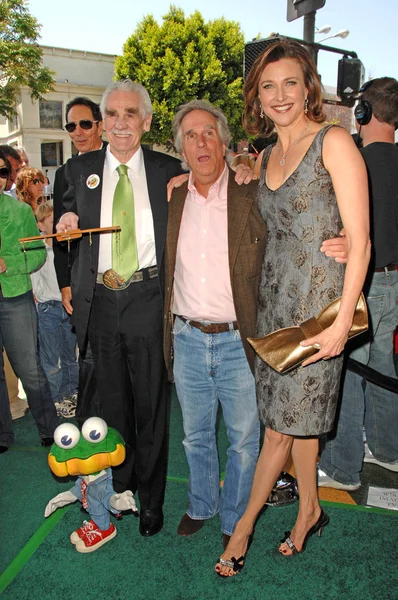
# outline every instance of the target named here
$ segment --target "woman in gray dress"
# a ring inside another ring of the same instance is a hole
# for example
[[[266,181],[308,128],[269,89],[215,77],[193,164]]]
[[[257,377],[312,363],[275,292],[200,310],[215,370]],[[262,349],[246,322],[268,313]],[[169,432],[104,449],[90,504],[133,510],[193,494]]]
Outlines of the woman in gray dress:
[[[311,56],[303,46],[293,41],[277,41],[257,58],[245,82],[245,125],[248,133],[269,135],[275,128],[278,135],[277,144],[267,147],[260,159],[259,209],[268,227],[268,240],[259,292],[258,337],[280,328],[298,324],[320,312],[330,302],[342,294],[340,310],[333,325],[301,345],[314,345],[319,351],[294,371],[281,375],[257,358],[256,379],[259,414],[266,427],[264,442],[258,462],[248,506],[215,570],[223,576],[235,575],[242,567],[255,521],[290,453],[294,463],[300,497],[298,517],[292,531],[287,533],[279,548],[280,553],[287,556],[303,551],[310,535],[320,533],[330,520],[318,503],[316,469],[319,436],[333,427],[341,374],[341,356],[351,325],[356,304],[364,282],[370,255],[367,175],[363,161],[348,132],[341,128],[325,126],[320,80]],[[347,268],[327,258],[320,250],[322,240],[336,236],[343,223],[348,245]]]

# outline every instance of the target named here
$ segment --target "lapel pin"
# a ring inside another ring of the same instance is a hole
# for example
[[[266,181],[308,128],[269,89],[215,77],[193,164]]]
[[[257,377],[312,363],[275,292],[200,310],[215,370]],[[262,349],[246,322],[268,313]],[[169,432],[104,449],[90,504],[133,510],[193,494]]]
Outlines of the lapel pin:
[[[100,180],[100,179],[98,175],[96,174],[92,174],[90,175],[89,175],[86,181],[86,184],[89,189],[94,189],[99,186]]]

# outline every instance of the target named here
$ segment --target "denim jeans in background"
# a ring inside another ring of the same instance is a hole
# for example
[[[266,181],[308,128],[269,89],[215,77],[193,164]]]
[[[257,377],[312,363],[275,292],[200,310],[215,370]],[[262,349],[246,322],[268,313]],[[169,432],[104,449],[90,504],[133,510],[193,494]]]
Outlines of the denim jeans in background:
[[[4,298],[0,290],[0,345],[5,348],[11,365],[15,373],[22,383],[30,408],[41,438],[52,437],[54,430],[59,424],[54,405],[52,400],[48,382],[40,362],[38,343],[37,313],[33,296],[31,291],[13,298]],[[12,423],[7,389],[4,376],[2,352],[0,352],[0,445],[10,446],[13,440]]]
[[[76,336],[73,332],[70,321],[70,317],[65,310],[61,301],[52,300],[45,302],[39,302],[37,306],[38,313],[40,358],[49,383],[53,401],[58,402],[64,398],[75,393],[78,389],[79,369],[76,354]]]
[[[359,484],[364,453],[363,430],[364,425],[369,448],[377,460],[390,463],[398,460],[398,438],[397,434],[398,412],[398,395],[366,381],[350,371],[345,373],[340,412],[338,416],[336,435],[327,442],[321,457],[320,467],[329,477],[346,484]],[[367,302],[371,327],[371,341],[357,347],[351,351],[349,356],[360,363],[367,365],[379,372],[390,377],[396,377],[393,353],[393,334],[398,322],[398,271],[387,271],[374,273],[367,296]],[[361,337],[351,342],[360,344]]]
[[[220,513],[222,531],[230,536],[233,532],[237,521],[245,511],[250,494],[254,472],[258,456],[260,427],[257,412],[254,378],[250,370],[242,344],[239,331],[232,331],[216,334],[205,334],[176,317],[174,327],[174,374],[177,393],[182,410],[185,438],[183,442],[189,467],[189,506],[187,512],[192,519],[208,519]],[[220,499],[219,463],[216,442],[216,421],[219,402],[222,409],[229,442],[225,477]]]

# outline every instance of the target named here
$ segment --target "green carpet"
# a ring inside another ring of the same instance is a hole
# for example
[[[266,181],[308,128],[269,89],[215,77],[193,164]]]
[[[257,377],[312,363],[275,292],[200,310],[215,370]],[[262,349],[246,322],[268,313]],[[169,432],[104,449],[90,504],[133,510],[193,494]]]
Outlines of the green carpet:
[[[15,422],[16,442],[10,451],[0,456],[1,509],[0,591],[2,598],[12,600],[53,600],[67,596],[97,600],[122,598],[138,600],[211,600],[216,599],[271,600],[280,598],[284,600],[398,600],[398,569],[396,536],[398,513],[323,503],[331,522],[321,538],[312,537],[304,554],[290,558],[282,557],[275,549],[285,530],[293,526],[298,505],[267,509],[259,520],[244,570],[236,577],[226,580],[217,577],[213,569],[221,547],[221,535],[218,517],[207,522],[201,531],[189,539],[176,536],[176,527],[187,506],[187,467],[181,443],[182,437],[181,415],[174,396],[172,402],[168,484],[166,495],[164,529],[156,536],[146,539],[138,534],[138,519],[128,515],[115,523],[118,530],[116,538],[94,553],[85,555],[77,553],[69,540],[70,533],[79,526],[84,517],[77,504],[59,510],[46,521],[42,515],[49,498],[71,487],[71,483],[55,481],[46,464],[47,451],[39,447],[35,426],[30,416]],[[224,427],[220,424],[220,456],[225,459],[226,438]]]

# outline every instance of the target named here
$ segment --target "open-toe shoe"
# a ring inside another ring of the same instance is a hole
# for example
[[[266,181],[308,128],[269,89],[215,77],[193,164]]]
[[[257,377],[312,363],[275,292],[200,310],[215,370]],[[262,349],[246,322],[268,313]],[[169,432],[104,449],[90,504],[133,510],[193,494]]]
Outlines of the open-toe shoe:
[[[253,533],[251,533],[248,539],[248,543],[245,555],[242,555],[238,560],[234,557],[227,559],[221,557],[215,567],[216,574],[222,577],[228,577],[232,576],[237,575],[238,572],[242,570],[244,566],[247,553],[252,543],[253,539]],[[225,566],[232,569],[232,573],[222,573],[220,566]]]
[[[230,559],[225,559],[221,557],[218,562],[215,568],[216,573],[221,577],[227,577],[237,575],[239,571],[243,569],[245,562],[245,556],[241,556],[238,560],[234,556]],[[225,566],[232,569],[232,573],[225,574],[218,569],[218,565]]]
[[[292,556],[299,553],[304,552],[308,539],[317,532],[319,538],[322,534],[323,530],[329,523],[329,518],[327,514],[321,509],[320,515],[316,523],[310,528],[305,537],[303,543],[302,548],[299,552],[295,546],[290,537],[291,532],[289,531],[285,532],[285,537],[281,540],[281,544],[286,543],[292,552],[293,553],[287,555],[282,552],[279,545],[279,551],[282,555],[287,556]]]

